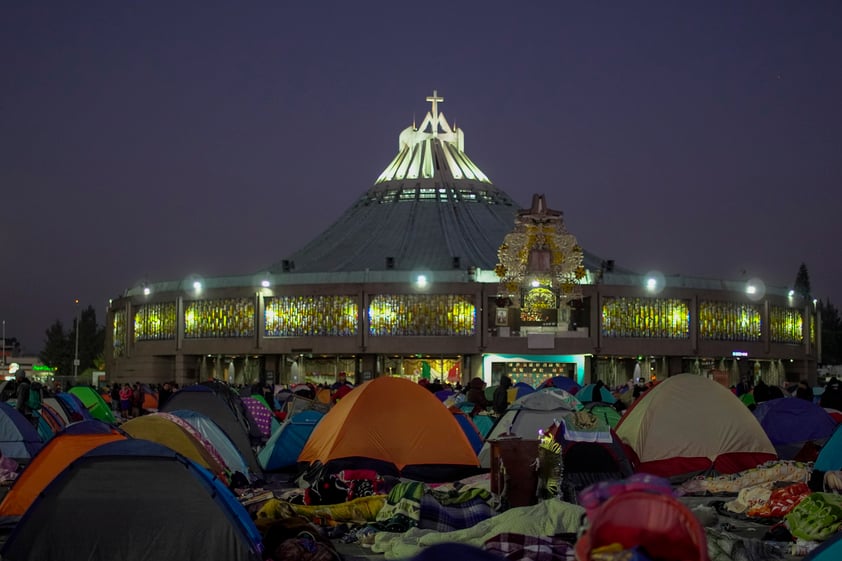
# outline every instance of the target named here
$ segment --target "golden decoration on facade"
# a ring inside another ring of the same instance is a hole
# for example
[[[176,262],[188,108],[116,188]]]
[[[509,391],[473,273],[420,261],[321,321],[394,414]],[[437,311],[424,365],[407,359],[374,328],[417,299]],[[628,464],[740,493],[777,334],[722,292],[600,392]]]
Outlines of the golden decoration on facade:
[[[531,209],[519,211],[515,224],[515,229],[507,235],[498,250],[498,263],[494,269],[500,280],[501,292],[512,300],[514,306],[519,307],[522,292],[527,291],[533,286],[551,290],[564,302],[582,297],[580,281],[587,275],[583,264],[583,252],[575,237],[567,231],[561,212],[548,209],[543,195],[534,195]]]

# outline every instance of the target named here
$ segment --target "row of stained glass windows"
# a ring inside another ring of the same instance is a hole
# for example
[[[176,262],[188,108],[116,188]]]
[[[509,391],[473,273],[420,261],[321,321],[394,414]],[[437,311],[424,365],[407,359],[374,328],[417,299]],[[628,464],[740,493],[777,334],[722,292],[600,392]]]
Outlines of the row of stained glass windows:
[[[701,301],[699,312],[699,326],[701,338],[711,340],[756,342],[761,340],[762,336],[761,323],[761,310],[759,305],[729,302],[711,301]]]
[[[644,298],[618,298],[608,297],[603,300],[602,309],[602,335],[608,337],[631,337],[681,339],[689,339],[689,302],[685,300]]]
[[[174,340],[176,333],[176,302],[171,302],[144,304],[138,308],[134,316],[134,341],[145,341]]]
[[[803,319],[799,310],[774,306],[770,310],[770,341],[777,343],[801,343],[803,340]]]
[[[265,333],[266,337],[301,336],[353,336],[358,334],[358,308],[357,299],[352,296],[287,296],[281,297],[267,298],[265,304]]]
[[[377,295],[372,298],[369,307],[369,331],[372,336],[468,336],[476,333],[476,310],[470,295],[430,295],[396,294],[394,295]]]
[[[374,296],[368,309],[371,336],[468,336],[476,333],[476,310],[469,295],[426,295],[398,294]],[[358,307],[355,296],[328,296],[267,297],[265,312],[265,337],[298,336],[352,336],[358,334]],[[689,337],[690,314],[689,301],[674,299],[635,298],[608,298],[602,302],[602,334],[607,337],[629,337],[685,339]],[[227,299],[186,302],[185,307],[185,338],[254,337],[254,300],[250,298]],[[728,302],[702,301],[699,310],[699,329],[701,338],[712,340],[757,341],[762,340],[762,313],[759,305]],[[142,304],[134,314],[134,341],[173,340],[176,333],[176,302]],[[803,343],[803,318],[800,310],[773,306],[770,311],[770,340],[776,343]],[[113,344],[115,356],[123,356],[126,337],[126,312],[121,310],[114,313]],[[815,340],[815,324],[811,321],[810,338]]]
[[[255,335],[255,328],[254,323],[255,309],[254,298],[230,298],[228,299],[192,301],[185,303],[184,319],[185,317],[184,334],[185,338],[224,338],[251,337]]]
[[[125,352],[126,336],[126,310],[117,310],[114,315],[113,323],[112,340],[113,356],[118,357],[123,356]]]

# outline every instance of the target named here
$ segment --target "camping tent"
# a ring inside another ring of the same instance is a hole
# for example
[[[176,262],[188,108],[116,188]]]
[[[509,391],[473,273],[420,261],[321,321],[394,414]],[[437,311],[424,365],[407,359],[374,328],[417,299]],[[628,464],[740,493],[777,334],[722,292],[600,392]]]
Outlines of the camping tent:
[[[109,423],[114,423],[115,419],[110,407],[99,393],[89,386],[74,386],[67,391],[77,397],[90,413],[93,418]]]
[[[476,454],[479,454],[483,444],[484,440],[480,430],[467,413],[457,408],[450,408],[451,411],[467,438],[472,448]]]
[[[394,473],[420,480],[445,480],[476,471],[478,465],[476,456],[466,436],[448,409],[430,392],[422,386],[406,379],[394,377],[379,377],[359,385],[333,407],[316,427],[299,457],[299,461],[346,467],[370,467],[383,474]]]
[[[627,452],[637,465],[637,471],[680,480],[713,469],[720,473],[735,473],[777,458],[774,448],[759,423],[751,413],[729,389],[708,378],[691,374],[679,374],[666,379],[641,396],[623,416],[615,430],[627,447]]]
[[[164,445],[211,471],[215,475],[225,479],[226,466],[222,464],[216,455],[207,448],[204,443],[178,423],[173,420],[178,417],[164,413],[139,416],[124,423],[120,426],[126,433],[134,438],[144,439]]]
[[[578,391],[576,392],[576,396],[582,403],[591,402],[600,402],[610,404],[616,403],[616,399],[609,389],[602,385],[597,386],[597,384],[587,384]]]
[[[52,438],[35,457],[15,481],[13,485],[0,504],[0,526],[14,526],[42,490],[65,468],[74,460],[93,448],[108,442],[124,439],[128,437],[120,430],[99,420],[89,420],[72,424]]]
[[[758,404],[753,413],[760,423],[776,450],[781,459],[794,459],[809,441],[821,446],[832,435],[837,425],[836,421],[821,407],[806,400],[795,398],[778,398]]]
[[[0,402],[0,451],[4,457],[10,458],[20,463],[27,463],[43,447],[43,441],[34,427],[24,416],[13,407],[4,402]]]
[[[246,511],[227,488],[207,471],[162,445],[140,439],[126,439],[103,444],[89,451],[74,461],[56,477],[36,499],[8,538],[1,552],[4,559],[10,561],[117,559],[124,561],[139,561],[153,558],[240,561],[260,561],[260,535]]]
[[[89,420],[94,418],[79,398],[74,394],[66,392],[61,392],[54,395],[58,401],[62,403],[68,413],[71,422],[74,422],[84,420]]]
[[[513,402],[508,408],[488,434],[479,455],[480,465],[485,468],[490,468],[491,454],[490,441],[505,433],[514,434],[526,439],[538,439],[538,430],[547,430],[564,413],[582,409],[582,404],[573,396],[564,390],[556,388],[545,388],[529,394]]]
[[[602,402],[591,402],[584,404],[585,409],[606,422],[610,427],[614,428],[618,424],[622,414],[613,406]]]
[[[250,472],[248,465],[235,445],[222,429],[210,418],[199,412],[181,409],[163,413],[179,417],[188,423],[206,439],[220,455],[225,466],[233,473],[239,472],[244,476],[248,477]]]
[[[536,391],[532,386],[524,382],[518,382],[513,385],[513,387],[516,391],[515,400],[527,395]]]
[[[542,389],[546,387],[553,387],[565,390],[574,395],[577,393],[580,387],[573,379],[567,376],[556,376],[547,379],[539,385],[537,389]]]
[[[296,465],[300,454],[313,431],[324,415],[322,412],[313,410],[304,410],[287,419],[268,441],[265,447],[260,450],[258,458],[262,468],[270,471],[282,469]]]
[[[263,475],[252,446],[255,437],[259,440],[263,438],[259,430],[245,411],[245,407],[239,396],[220,387],[222,384],[211,386],[203,384],[198,384],[183,388],[171,395],[161,409],[164,413],[184,409],[200,412],[213,420],[225,433],[234,444],[255,475]]]

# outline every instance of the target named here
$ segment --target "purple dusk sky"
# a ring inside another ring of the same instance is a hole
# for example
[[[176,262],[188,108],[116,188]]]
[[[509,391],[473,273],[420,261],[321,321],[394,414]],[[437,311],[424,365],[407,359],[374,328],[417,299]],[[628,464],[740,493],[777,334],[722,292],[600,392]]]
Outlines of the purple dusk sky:
[[[842,225],[842,3],[837,1],[563,2],[175,2],[57,1],[0,4],[0,180],[3,204],[0,318],[31,354],[41,350],[45,331],[56,319],[72,326],[75,298],[94,307],[102,324],[108,300],[141,281],[255,273],[289,255],[324,229],[369,188],[397,151],[398,133],[429,110],[424,98],[435,89],[446,99],[439,108],[466,133],[465,151],[496,184],[524,206],[535,192],[544,194],[585,248],[628,269],[734,280],[757,278],[772,286],[791,286],[802,261],[807,264],[815,297],[842,304]]]

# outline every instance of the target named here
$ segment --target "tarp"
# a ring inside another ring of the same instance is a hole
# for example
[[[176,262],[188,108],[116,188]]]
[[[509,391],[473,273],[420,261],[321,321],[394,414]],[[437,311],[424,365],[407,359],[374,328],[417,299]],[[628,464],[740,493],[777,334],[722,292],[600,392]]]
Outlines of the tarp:
[[[123,561],[145,561],[152,557],[185,560],[192,559],[238,561],[258,561],[262,558],[259,532],[246,511],[227,488],[207,471],[164,446],[144,440],[126,439],[103,444],[89,451],[74,461],[55,478],[34,501],[3,546],[2,555],[6,561],[38,561],[48,559],[67,561],[88,561],[92,559],[119,559]]]
[[[491,446],[489,442],[505,433],[517,435],[525,439],[538,439],[538,430],[548,430],[562,414],[571,411],[581,410],[583,406],[576,398],[564,390],[554,388],[543,388],[514,401],[508,408],[488,434],[479,455],[480,465],[485,468],[490,468],[491,454]]]
[[[306,443],[316,426],[324,416],[323,412],[312,410],[306,410],[298,413],[284,421],[279,430],[275,432],[258,454],[258,459],[263,469],[272,471],[295,466]]]
[[[820,406],[799,398],[779,398],[759,403],[753,413],[760,423],[776,450],[781,459],[793,459],[808,441],[822,446],[833,433],[837,426],[836,421]]]
[[[316,427],[298,459],[305,462],[320,462],[324,465],[336,460],[361,458],[364,466],[369,459],[392,467],[409,478],[414,473],[420,478],[434,473],[452,473],[453,468],[478,467],[477,458],[466,436],[452,415],[433,394],[419,384],[398,377],[379,377],[359,385],[333,407]]]
[[[635,470],[665,477],[680,479],[713,469],[720,473],[735,473],[778,458],[775,450],[756,418],[729,389],[708,378],[692,374],[679,374],[666,379],[641,396],[623,416],[616,428],[616,432],[628,448],[629,455],[638,463]]]
[[[61,431],[47,443],[15,481],[13,485],[0,504],[0,526],[14,526],[41,491],[64,469],[73,461],[93,448],[105,443],[128,438],[123,432],[112,426],[98,420],[89,420],[76,423]]]
[[[74,386],[67,391],[78,397],[83,404],[90,413],[93,418],[109,423],[114,423],[115,419],[112,410],[99,393],[92,388],[87,386]]]

